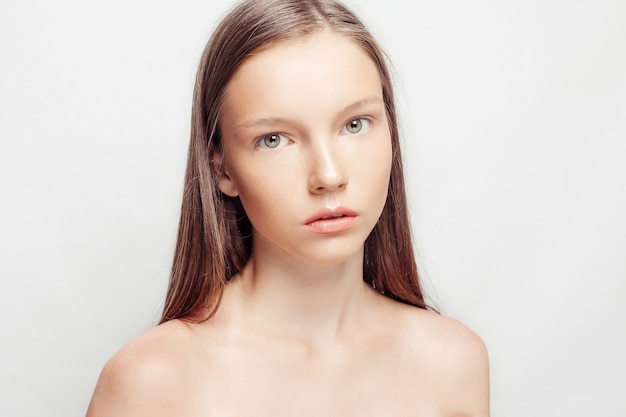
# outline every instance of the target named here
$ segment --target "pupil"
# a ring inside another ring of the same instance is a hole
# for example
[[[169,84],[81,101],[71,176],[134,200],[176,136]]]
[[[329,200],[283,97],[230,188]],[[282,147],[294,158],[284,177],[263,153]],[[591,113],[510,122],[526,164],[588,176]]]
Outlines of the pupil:
[[[361,122],[359,119],[355,119],[349,123],[348,130],[353,133],[360,131],[361,127]]]
[[[264,141],[267,147],[274,148],[279,145],[279,136],[274,134],[273,135],[269,135],[265,137]]]

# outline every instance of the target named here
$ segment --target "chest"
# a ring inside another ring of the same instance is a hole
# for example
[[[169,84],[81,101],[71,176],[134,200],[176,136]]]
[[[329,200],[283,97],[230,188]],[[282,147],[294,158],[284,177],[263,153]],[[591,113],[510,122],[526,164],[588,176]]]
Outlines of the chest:
[[[201,365],[194,376],[195,382],[189,387],[190,403],[194,404],[199,416],[273,416],[317,416],[337,417],[366,416],[416,416],[433,417],[441,415],[438,411],[437,391],[415,367],[403,362],[400,358],[383,355],[360,355],[357,351],[352,358],[343,355],[327,358],[308,358],[300,355],[258,353],[254,355],[225,355],[202,370]]]

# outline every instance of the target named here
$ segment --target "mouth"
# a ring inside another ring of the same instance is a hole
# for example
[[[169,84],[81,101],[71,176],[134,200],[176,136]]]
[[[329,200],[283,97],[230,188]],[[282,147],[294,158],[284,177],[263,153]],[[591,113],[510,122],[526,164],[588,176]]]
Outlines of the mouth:
[[[345,217],[348,216],[345,214],[339,214],[337,215],[323,216],[316,220],[322,220],[333,219]]]
[[[318,212],[305,221],[305,227],[311,231],[320,234],[334,234],[344,232],[352,228],[355,224],[358,218],[358,214],[352,210],[340,207],[333,210],[325,209]]]
[[[340,207],[342,206],[331,209],[325,208],[318,211],[314,214],[305,220],[304,224],[309,224],[313,223],[317,221],[325,221],[329,220],[340,219],[348,217],[357,217],[358,213],[353,210],[346,207]]]

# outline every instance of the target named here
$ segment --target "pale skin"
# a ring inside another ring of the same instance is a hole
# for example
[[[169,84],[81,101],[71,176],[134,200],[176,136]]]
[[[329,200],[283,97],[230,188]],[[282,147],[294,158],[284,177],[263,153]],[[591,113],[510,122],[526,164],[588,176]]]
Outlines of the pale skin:
[[[98,382],[87,417],[116,416],[194,416],[365,416],[484,417],[489,415],[488,359],[483,342],[462,324],[444,316],[399,303],[381,295],[363,282],[363,245],[385,204],[391,161],[391,145],[379,75],[371,59],[351,39],[327,30],[301,39],[275,45],[251,57],[238,69],[227,88],[220,124],[224,136],[225,154],[217,157],[224,170],[218,184],[223,193],[240,198],[253,225],[253,253],[245,269],[228,284],[216,316],[198,325],[172,319],[132,341],[107,363]],[[350,219],[310,221],[313,217],[341,212]]]

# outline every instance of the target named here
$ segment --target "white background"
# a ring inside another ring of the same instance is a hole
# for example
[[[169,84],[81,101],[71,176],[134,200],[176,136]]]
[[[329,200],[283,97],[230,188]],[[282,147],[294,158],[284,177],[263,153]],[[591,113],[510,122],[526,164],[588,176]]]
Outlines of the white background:
[[[433,1],[349,1],[378,36],[394,62],[410,194],[420,264],[427,289],[442,312],[463,321],[483,337],[491,353],[492,416],[525,417],[626,416],[626,22],[626,4],[623,0]],[[192,84],[200,53],[216,20],[227,9],[230,1],[68,1],[3,1],[0,10],[0,313],[0,416],[83,416],[102,365],[125,342],[155,324],[161,307],[174,246],[189,129]]]

